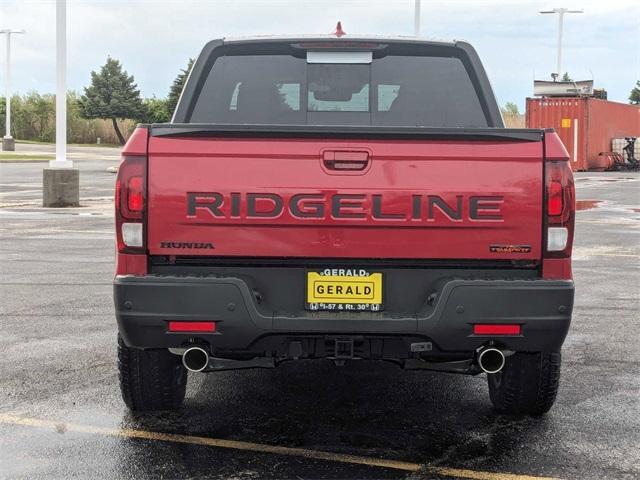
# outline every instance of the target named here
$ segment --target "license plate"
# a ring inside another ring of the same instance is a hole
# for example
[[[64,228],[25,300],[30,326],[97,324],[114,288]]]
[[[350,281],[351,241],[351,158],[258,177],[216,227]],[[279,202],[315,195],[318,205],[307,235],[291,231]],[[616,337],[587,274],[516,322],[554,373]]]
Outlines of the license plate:
[[[305,308],[312,310],[362,311],[379,311],[383,309],[382,286],[382,273],[366,273],[357,276],[339,275],[327,275],[322,272],[307,272],[307,294]]]

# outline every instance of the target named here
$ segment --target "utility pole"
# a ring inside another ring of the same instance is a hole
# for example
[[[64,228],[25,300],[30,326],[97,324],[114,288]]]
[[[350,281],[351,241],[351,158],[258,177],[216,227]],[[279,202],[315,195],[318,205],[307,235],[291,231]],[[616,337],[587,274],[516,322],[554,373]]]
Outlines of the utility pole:
[[[421,5],[421,0],[415,0],[414,13],[414,36],[417,36],[416,37],[420,35]]]
[[[538,13],[545,14],[558,14],[558,28],[557,51],[557,59],[556,70],[554,80],[558,76],[562,75],[562,45],[563,29],[564,15],[568,13],[583,13],[583,10],[570,10],[566,8],[554,8],[554,9],[545,11],[541,11]],[[552,73],[552,77],[554,76]]]
[[[66,0],[56,0],[56,155],[55,160],[49,161],[49,168],[43,169],[43,207],[79,207],[79,170],[73,167],[73,162],[66,158],[66,138],[67,132],[66,109]]]
[[[5,132],[2,142],[2,151],[15,151],[15,141],[11,136],[11,87],[10,83],[11,73],[11,61],[10,57],[11,39],[11,34],[21,34],[25,33],[25,30],[20,30],[2,29],[0,33],[5,34],[6,38],[5,76],[5,97],[6,109]]]

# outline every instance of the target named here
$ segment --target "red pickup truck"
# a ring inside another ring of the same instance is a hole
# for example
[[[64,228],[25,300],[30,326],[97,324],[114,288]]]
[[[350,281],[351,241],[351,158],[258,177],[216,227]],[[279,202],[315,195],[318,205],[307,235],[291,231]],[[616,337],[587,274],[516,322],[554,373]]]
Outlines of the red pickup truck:
[[[487,375],[491,401],[500,412],[542,414],[553,405],[559,383],[560,351],[571,321],[574,288],[570,266],[574,218],[574,185],[566,150],[553,130],[506,129],[486,75],[476,53],[469,44],[390,38],[318,37],[218,40],[208,43],[196,61],[170,124],[139,125],[124,148],[116,186],[117,265],[114,286],[121,390],[125,402],[131,410],[172,409],[182,405],[188,372],[271,367],[296,359],[327,359],[339,366],[352,359],[391,361],[404,368]]]

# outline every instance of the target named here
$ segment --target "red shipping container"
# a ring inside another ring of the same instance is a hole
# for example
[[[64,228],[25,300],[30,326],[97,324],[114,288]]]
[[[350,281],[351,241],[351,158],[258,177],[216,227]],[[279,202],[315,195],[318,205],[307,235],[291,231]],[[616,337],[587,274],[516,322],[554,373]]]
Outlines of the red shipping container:
[[[546,97],[542,98],[527,98],[526,111],[526,127],[531,128],[554,128],[558,133],[569,153],[573,171],[602,170],[607,167],[607,156],[598,154],[602,152],[610,152],[612,148],[611,142],[613,138],[632,137],[640,137],[640,106],[614,102],[588,97]]]

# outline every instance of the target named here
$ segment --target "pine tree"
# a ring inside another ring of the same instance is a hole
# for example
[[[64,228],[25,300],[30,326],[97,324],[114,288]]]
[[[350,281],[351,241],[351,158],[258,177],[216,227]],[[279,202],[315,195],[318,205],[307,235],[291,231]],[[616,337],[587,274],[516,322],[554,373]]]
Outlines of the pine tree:
[[[167,103],[166,107],[170,114],[173,115],[175,109],[187,78],[193,66],[194,62],[194,58],[189,58],[188,63],[186,69],[181,69],[180,72],[174,80],[170,88],[170,91],[167,99]]]
[[[133,77],[123,70],[119,60],[108,57],[105,65],[101,67],[100,72],[91,71],[91,86],[84,88],[85,94],[79,99],[80,112],[83,117],[89,119],[96,118],[111,119],[116,134],[121,144],[126,143],[117,123],[117,119],[134,118],[142,118],[145,114],[145,109],[138,89]]]

